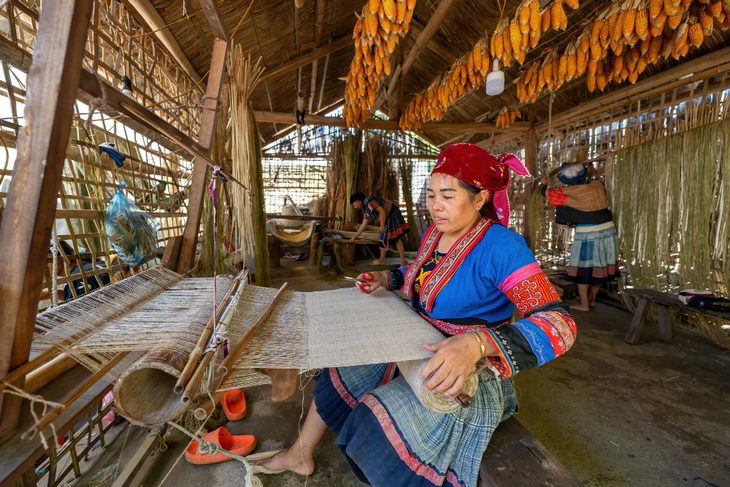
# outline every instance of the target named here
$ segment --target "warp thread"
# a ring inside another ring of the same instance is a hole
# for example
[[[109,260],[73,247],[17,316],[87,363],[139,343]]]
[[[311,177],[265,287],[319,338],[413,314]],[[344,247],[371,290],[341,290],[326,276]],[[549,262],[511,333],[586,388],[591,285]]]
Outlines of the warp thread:
[[[52,228],[52,243],[51,247],[53,263],[52,261],[51,284],[51,307],[55,307],[58,306],[58,296],[57,292],[58,284],[58,270],[57,272],[58,255],[57,234],[56,221],[55,218]]]
[[[218,202],[216,190],[216,180],[220,179],[223,184],[228,181],[221,171],[221,167],[217,165],[213,167],[211,177],[208,186],[208,192],[212,202],[213,224],[213,297],[212,301],[213,309],[213,327],[214,329],[213,340],[210,345],[215,348],[222,346],[224,359],[228,354],[228,342],[226,338],[222,336],[217,317],[217,267],[218,263],[217,256],[217,226],[218,220],[217,216]]]

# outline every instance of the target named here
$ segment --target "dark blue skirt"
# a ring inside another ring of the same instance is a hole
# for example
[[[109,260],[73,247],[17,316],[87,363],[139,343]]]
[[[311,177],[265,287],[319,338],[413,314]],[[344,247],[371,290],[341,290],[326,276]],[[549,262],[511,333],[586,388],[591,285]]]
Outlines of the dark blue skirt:
[[[319,375],[314,393],[314,398],[318,413],[324,421],[337,435],[336,441],[359,479],[374,486],[432,487],[436,485],[476,486],[479,466],[489,440],[496,426],[516,410],[516,399],[511,381],[496,380],[488,370],[480,374],[480,384],[470,407],[446,414],[434,412],[424,407],[402,377],[396,377],[391,380],[393,367],[385,364],[326,369]]]

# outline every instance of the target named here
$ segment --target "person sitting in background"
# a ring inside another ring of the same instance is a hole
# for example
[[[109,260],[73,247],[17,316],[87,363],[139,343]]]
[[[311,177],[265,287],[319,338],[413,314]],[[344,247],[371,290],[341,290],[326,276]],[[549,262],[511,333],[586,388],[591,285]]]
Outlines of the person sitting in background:
[[[68,275],[70,277],[81,274],[81,268],[86,276],[89,291],[92,291],[111,282],[111,275],[107,272],[94,274],[95,269],[106,269],[105,263],[100,259],[96,259],[95,263],[89,258],[82,258],[71,259],[75,254],[73,248],[66,241],[58,240],[59,256],[64,256],[70,259],[71,263],[70,269]],[[71,281],[76,297],[80,297],[86,293],[86,288],[83,277]],[[74,293],[67,282],[63,288],[63,300],[67,301],[74,298]],[[63,263],[63,259],[58,259],[56,269],[57,275],[62,276],[66,275]]]
[[[409,228],[396,202],[374,195],[367,195],[358,192],[350,195],[350,204],[363,212],[363,220],[355,235],[351,237],[353,241],[364,232],[368,224],[379,225],[380,254],[379,259],[375,260],[372,264],[380,265],[384,264],[387,251],[391,245],[395,245],[398,252],[402,266],[408,265],[405,256],[405,250],[402,238],[409,232]]]
[[[588,169],[582,163],[563,163],[557,173],[557,178],[566,187],[548,188],[548,175],[542,178],[543,190],[549,204],[556,207],[556,223],[575,226],[575,234],[567,274],[569,279],[577,283],[580,303],[570,307],[576,310],[588,312],[596,303],[596,298],[601,285],[619,276],[617,259],[618,249],[616,234],[612,213],[608,208],[607,196],[602,182],[598,180],[590,181]]]

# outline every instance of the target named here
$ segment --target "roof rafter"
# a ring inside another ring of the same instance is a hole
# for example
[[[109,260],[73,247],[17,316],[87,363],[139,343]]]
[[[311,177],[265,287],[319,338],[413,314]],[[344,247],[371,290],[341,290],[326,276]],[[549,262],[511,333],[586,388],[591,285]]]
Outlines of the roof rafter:
[[[352,47],[353,43],[350,35],[346,35],[332,42],[293,59],[271,69],[267,69],[261,77],[262,81],[270,80],[293,71],[327,55],[341,50],[347,47]]]
[[[153,31],[155,35],[194,82],[199,83],[202,78],[194,68],[170,30],[166,26],[165,22],[156,9],[149,0],[127,0],[134,13],[135,11],[149,27]]]

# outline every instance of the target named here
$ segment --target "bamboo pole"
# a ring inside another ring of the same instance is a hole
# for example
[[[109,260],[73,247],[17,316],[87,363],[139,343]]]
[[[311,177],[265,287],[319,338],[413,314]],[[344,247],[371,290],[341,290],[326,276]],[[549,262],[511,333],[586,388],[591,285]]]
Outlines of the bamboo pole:
[[[181,397],[182,403],[187,403],[198,391],[205,371],[215,354],[215,350],[209,350],[203,355],[202,359],[198,365],[183,392]]]
[[[216,323],[216,317],[220,315],[225,308],[230,297],[237,288],[245,272],[241,271],[236,277],[221,301],[215,311],[215,315],[209,319],[188,359],[184,368],[173,389],[176,394],[182,394],[191,378],[195,374],[197,365],[203,354],[203,349],[207,344]]]
[[[38,368],[33,370],[26,375],[25,385],[24,390],[29,393],[32,394],[56,378],[60,375],[78,364],[72,357],[64,353],[62,353],[50,361]]]
[[[285,282],[271,299],[266,307],[257,317],[253,324],[241,337],[232,351],[219,365],[217,369],[220,377],[216,383],[215,391],[219,390],[231,371],[231,366],[239,357],[244,349],[273,310],[276,302],[281,296],[288,286],[288,282]],[[222,394],[220,391],[213,394],[213,402],[195,409],[194,415],[198,419],[202,414],[203,420],[211,408],[215,406]]]
[[[21,439],[28,440],[32,438],[38,433],[47,427],[53,421],[58,418],[64,410],[79,398],[103,377],[126,356],[129,352],[121,352],[113,359],[98,371],[85,381],[64,400],[61,405],[55,408],[42,417],[38,422],[21,435]]]

